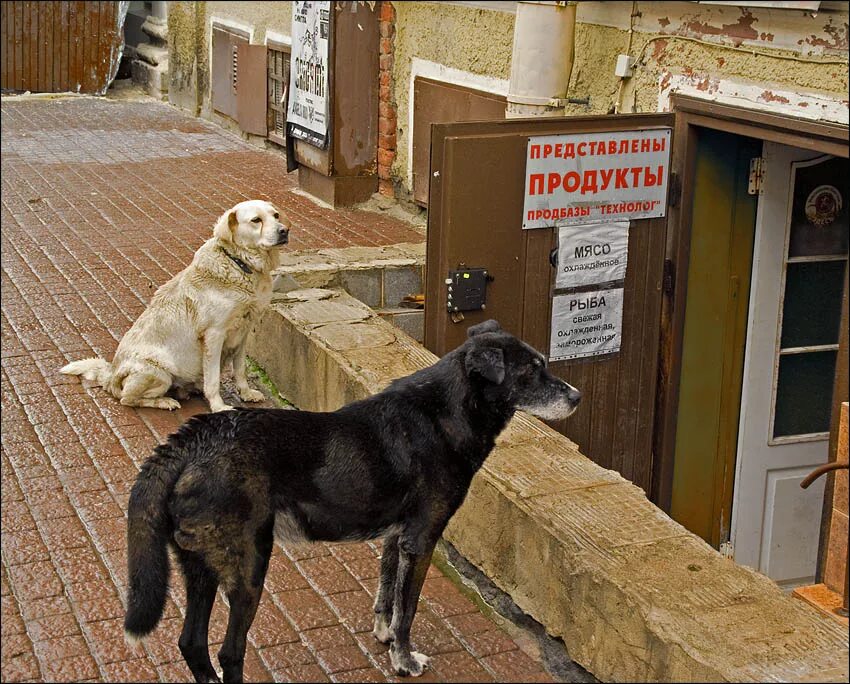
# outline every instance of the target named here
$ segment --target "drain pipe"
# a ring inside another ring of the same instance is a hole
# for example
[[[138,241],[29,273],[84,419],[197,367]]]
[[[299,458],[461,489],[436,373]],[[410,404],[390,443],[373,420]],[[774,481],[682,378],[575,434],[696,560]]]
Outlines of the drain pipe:
[[[542,2],[520,1],[517,5],[512,56],[509,92],[507,96],[506,118],[562,116],[567,102],[566,95],[573,63],[576,13],[576,2]]]

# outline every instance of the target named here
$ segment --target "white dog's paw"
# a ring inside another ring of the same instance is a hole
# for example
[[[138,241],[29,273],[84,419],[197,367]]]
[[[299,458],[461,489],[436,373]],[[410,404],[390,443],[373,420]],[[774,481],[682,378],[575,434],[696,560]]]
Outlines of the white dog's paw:
[[[411,651],[405,654],[401,654],[391,648],[390,653],[391,663],[394,671],[401,676],[421,676],[425,670],[429,667],[431,661],[430,657],[415,651]]]
[[[234,407],[223,402],[224,401],[218,401],[220,402],[210,403],[210,408],[212,412],[219,412],[223,411],[234,410]]]
[[[175,410],[180,408],[181,404],[177,400],[167,397],[163,397],[156,400],[156,408],[164,409],[169,410]]]
[[[239,395],[242,400],[248,402],[259,402],[265,399],[264,395],[259,391],[252,388],[239,389]]]

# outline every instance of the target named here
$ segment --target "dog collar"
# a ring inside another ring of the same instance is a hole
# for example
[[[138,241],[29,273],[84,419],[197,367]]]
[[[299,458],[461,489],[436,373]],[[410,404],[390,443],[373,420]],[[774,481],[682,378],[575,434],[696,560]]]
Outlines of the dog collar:
[[[235,256],[231,254],[225,249],[222,246],[222,250],[227,257],[232,261],[247,275],[251,275],[253,271],[244,261]]]

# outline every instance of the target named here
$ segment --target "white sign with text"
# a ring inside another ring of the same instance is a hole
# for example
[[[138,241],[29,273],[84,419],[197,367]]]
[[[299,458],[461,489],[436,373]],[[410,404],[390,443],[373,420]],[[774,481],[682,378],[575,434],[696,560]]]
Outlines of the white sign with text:
[[[617,288],[557,295],[553,298],[549,361],[575,359],[619,352],[622,336],[623,288]]]
[[[293,7],[291,35],[292,39],[290,80],[287,108],[287,121],[290,135],[323,149],[327,146],[329,111],[329,39],[331,3],[327,1],[297,1],[292,3]]]
[[[662,217],[666,212],[671,133],[670,127],[645,130],[537,136],[529,136],[526,157],[525,193],[522,226],[525,230],[575,224]]]
[[[580,287],[624,279],[626,271],[628,251],[629,221],[616,221],[596,224],[583,224],[564,226],[559,229],[559,241],[556,289]]]

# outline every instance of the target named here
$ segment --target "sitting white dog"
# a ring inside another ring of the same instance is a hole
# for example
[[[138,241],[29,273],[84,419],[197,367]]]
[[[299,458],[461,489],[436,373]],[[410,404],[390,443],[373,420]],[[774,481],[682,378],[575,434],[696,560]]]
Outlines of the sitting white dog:
[[[61,372],[96,381],[125,405],[169,409],[179,408],[179,402],[164,395],[174,386],[181,398],[185,398],[188,388],[201,387],[212,411],[232,409],[221,399],[220,376],[222,364],[232,358],[235,383],[242,400],[254,402],[263,400],[263,394],[247,384],[245,349],[248,335],[259,314],[270,302],[272,289],[271,270],[276,267],[280,248],[288,242],[289,223],[270,202],[250,200],[238,204],[221,216],[214,228],[212,237],[198,249],[190,265],[157,290],[147,308],[120,341],[112,364],[98,357],[75,361],[62,368]]]

